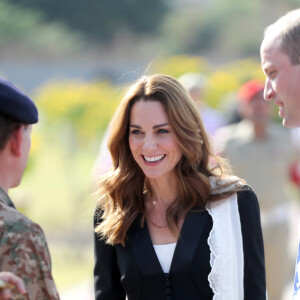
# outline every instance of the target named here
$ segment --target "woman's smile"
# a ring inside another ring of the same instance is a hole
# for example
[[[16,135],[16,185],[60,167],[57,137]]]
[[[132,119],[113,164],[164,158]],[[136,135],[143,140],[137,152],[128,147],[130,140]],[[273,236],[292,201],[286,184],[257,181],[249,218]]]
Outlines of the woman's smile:
[[[162,155],[157,155],[153,156],[143,155],[142,156],[146,163],[153,163],[151,164],[156,163],[161,161],[167,156],[164,154]]]

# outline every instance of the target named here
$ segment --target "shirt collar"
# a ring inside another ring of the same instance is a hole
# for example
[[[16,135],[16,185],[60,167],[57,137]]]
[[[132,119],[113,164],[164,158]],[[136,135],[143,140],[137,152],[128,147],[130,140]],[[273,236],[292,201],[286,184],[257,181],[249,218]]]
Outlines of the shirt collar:
[[[15,208],[15,207],[12,201],[9,197],[7,193],[3,190],[4,189],[0,187],[0,202],[4,202],[6,204],[10,207]]]

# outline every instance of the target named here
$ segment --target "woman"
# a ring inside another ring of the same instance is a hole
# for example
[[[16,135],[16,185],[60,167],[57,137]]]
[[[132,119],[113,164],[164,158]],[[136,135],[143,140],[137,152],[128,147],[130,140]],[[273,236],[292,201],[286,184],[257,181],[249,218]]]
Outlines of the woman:
[[[113,159],[113,170],[102,178],[97,191],[98,203],[95,219],[95,292],[97,300],[122,300],[127,296],[128,300],[147,299],[174,299],[213,299],[217,300],[266,299],[263,245],[258,204],[257,199],[252,190],[235,177],[229,177],[220,158],[214,156],[197,110],[187,92],[177,80],[165,75],[152,75],[138,80],[129,90],[122,100],[111,122],[112,126],[108,144]]]

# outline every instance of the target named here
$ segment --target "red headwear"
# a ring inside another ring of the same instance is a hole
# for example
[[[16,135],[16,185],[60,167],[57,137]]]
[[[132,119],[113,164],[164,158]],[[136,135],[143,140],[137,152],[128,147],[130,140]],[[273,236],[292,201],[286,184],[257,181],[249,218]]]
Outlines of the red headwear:
[[[253,99],[256,94],[263,91],[264,89],[264,83],[256,79],[255,79],[245,83],[245,84],[241,86],[238,92],[238,98],[240,101],[244,101],[249,102]]]

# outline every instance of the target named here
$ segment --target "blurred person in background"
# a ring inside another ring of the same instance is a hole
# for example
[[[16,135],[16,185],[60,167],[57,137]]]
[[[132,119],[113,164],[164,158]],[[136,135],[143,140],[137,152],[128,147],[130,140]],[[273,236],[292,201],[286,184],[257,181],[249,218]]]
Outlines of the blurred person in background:
[[[8,271],[13,273],[23,279],[30,300],[58,300],[59,298],[51,272],[51,262],[50,255],[44,233],[39,225],[34,223],[16,209],[8,194],[9,189],[16,187],[20,184],[27,162],[31,144],[31,134],[32,124],[38,123],[38,112],[36,107],[32,101],[18,89],[6,80],[0,79],[0,225],[0,271]]]
[[[190,72],[191,73],[186,73],[180,76],[178,80],[188,91],[191,97],[195,103],[201,116],[205,128],[208,133],[213,137],[217,129],[225,125],[225,120],[223,115],[218,111],[209,106],[205,101],[203,95],[207,81],[206,76],[200,73],[196,73]]]
[[[23,280],[19,277],[15,275],[10,272],[0,272],[0,300],[9,300],[13,299],[15,291],[20,294],[26,294],[26,291],[25,286]]]
[[[215,140],[217,152],[229,159],[233,172],[238,176],[244,178],[257,193],[261,210],[261,218],[265,249],[267,287],[269,300],[280,300],[286,284],[292,280],[292,258],[289,252],[291,244],[290,237],[292,208],[294,207],[289,189],[290,181],[289,173],[292,163],[296,161],[300,152],[293,145],[291,136],[278,124],[271,120],[271,106],[263,100],[264,83],[258,80],[251,80],[243,85],[238,92],[238,105],[239,113],[242,117],[242,121],[222,128],[216,133]]]
[[[264,95],[266,101],[274,100],[274,102],[279,108],[279,114],[282,119],[283,126],[290,128],[300,127],[300,86],[299,82],[300,74],[300,8],[287,13],[265,29],[264,36],[261,46],[260,51],[262,69],[266,76]],[[293,295],[294,299],[300,299],[300,243],[299,243],[294,284],[294,290]]]
[[[128,300],[155,299],[194,300],[199,299],[266,300],[264,254],[258,201],[253,191],[238,178],[229,175],[222,159],[213,154],[210,142],[195,104],[184,87],[174,78],[164,75],[157,74],[143,77],[132,85],[122,100],[112,120],[108,145],[113,161],[113,170],[102,177],[97,190],[98,203],[94,218],[95,232],[95,263],[94,274],[96,300],[124,300],[127,295]],[[212,158],[217,165],[214,169],[209,162]]]

